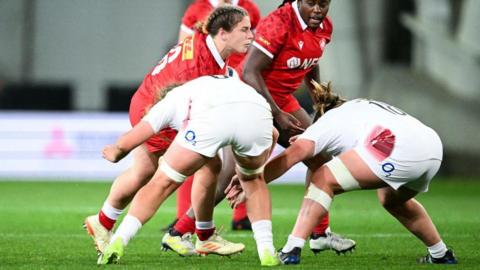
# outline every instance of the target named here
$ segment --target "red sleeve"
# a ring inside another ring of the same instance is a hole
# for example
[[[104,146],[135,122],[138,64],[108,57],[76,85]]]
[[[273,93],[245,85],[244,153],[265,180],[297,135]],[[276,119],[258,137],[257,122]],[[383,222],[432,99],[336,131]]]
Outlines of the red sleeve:
[[[255,36],[255,42],[270,53],[270,57],[277,55],[282,48],[286,41],[288,34],[286,21],[282,20],[275,12],[270,14],[266,17],[261,20],[260,21],[257,27]]]
[[[260,16],[260,11],[258,7],[253,1],[249,0],[245,0],[241,2],[238,4],[248,12],[251,22],[251,28],[254,29],[256,28],[259,22],[261,15]]]
[[[190,5],[189,6],[185,12],[182,18],[181,23],[191,29],[193,29],[194,26],[197,21],[198,21],[197,14],[196,10],[198,10],[198,2],[195,2]]]

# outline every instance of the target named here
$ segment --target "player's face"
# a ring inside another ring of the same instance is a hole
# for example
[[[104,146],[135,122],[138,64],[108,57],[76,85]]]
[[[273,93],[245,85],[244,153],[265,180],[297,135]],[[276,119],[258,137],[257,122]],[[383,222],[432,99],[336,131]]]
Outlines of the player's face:
[[[231,48],[235,52],[241,53],[245,53],[252,42],[254,37],[251,29],[250,18],[246,15],[232,30],[228,35],[227,46]]]
[[[298,1],[298,5],[300,14],[305,23],[311,28],[318,28],[327,14],[329,9],[330,0],[302,0]]]

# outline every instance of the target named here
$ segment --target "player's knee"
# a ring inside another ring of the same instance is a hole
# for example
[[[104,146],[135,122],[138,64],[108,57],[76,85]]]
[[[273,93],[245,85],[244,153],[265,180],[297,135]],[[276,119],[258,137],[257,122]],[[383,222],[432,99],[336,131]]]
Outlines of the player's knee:
[[[343,162],[339,158],[335,157],[325,164],[329,169],[335,179],[336,183],[340,186],[343,191],[347,191],[356,190],[361,188],[357,180],[353,176]],[[337,194],[339,193],[339,189],[336,193]]]
[[[328,211],[330,207],[331,203],[333,199],[331,191],[326,190],[323,188],[317,187],[315,184],[311,183],[304,198],[312,200],[320,204],[324,209]]]
[[[183,183],[187,177],[187,176],[182,174],[174,169],[162,158],[160,160],[160,164],[159,169],[173,181],[179,183]]]

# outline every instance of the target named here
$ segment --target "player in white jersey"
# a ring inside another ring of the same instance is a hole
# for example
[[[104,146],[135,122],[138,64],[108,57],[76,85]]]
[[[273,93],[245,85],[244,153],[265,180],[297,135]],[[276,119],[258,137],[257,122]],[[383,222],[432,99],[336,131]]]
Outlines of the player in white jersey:
[[[315,102],[319,119],[302,134],[295,138],[287,149],[269,162],[265,168],[265,179],[270,182],[282,175],[295,164],[304,160],[314,158],[324,164],[313,172],[313,181],[309,187],[293,230],[279,255],[283,264],[299,264],[301,251],[309,234],[320,218],[327,214],[334,196],[351,190],[362,189],[377,189],[378,198],[386,210],[396,218],[426,245],[429,251],[428,255],[419,260],[424,263],[457,263],[456,259],[452,251],[447,249],[431,219],[420,203],[413,198],[420,192],[426,192],[431,179],[439,169],[442,159],[442,144],[436,132],[401,110],[382,102],[364,99],[357,99],[348,102],[331,93],[330,86],[316,84]],[[234,201],[234,188],[227,198]]]
[[[103,154],[108,161],[117,162],[133,149],[164,128],[170,127],[179,131],[173,142],[164,155],[157,171],[150,182],[141,189],[133,201],[128,213],[113,236],[110,243],[97,263],[104,264],[115,262],[124,254],[124,249],[128,242],[136,233],[154,214],[164,200],[189,176],[195,173],[196,184],[192,193],[192,203],[196,218],[197,236],[211,235],[206,241],[197,241],[195,250],[199,253],[210,253],[213,245],[217,255],[230,255],[229,247],[222,247],[222,241],[214,232],[213,216],[214,198],[217,177],[221,167],[217,153],[224,146],[231,145],[236,163],[236,171],[249,198],[246,202],[250,221],[265,224],[254,233],[260,258],[262,265],[275,265],[279,263],[273,244],[271,228],[271,207],[270,196],[263,175],[263,166],[268,158],[275,143],[277,135],[274,129],[270,107],[264,98],[251,87],[236,78],[221,76],[205,76],[191,81],[168,92],[164,98],[152,107],[139,124],[119,138],[116,145],[105,146]],[[218,240],[209,241],[212,237]],[[207,248],[202,245],[208,242]]]

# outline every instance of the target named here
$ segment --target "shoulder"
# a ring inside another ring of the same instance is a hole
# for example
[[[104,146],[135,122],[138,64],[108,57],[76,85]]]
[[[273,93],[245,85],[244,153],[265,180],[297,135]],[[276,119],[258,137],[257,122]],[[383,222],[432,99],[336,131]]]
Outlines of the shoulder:
[[[198,1],[198,0],[188,6],[183,16],[182,21],[187,22],[194,23],[196,22],[204,19],[203,17],[207,14],[212,10],[212,7],[208,2],[204,1]]]
[[[332,17],[326,16],[322,23],[323,24],[323,28],[322,32],[324,32],[331,35],[331,34],[333,31],[333,22],[331,18]]]
[[[265,31],[269,31],[273,28],[280,28],[283,30],[289,26],[291,21],[291,16],[290,12],[288,12],[282,7],[272,12],[268,15],[262,19],[260,21],[257,27],[257,29],[263,28]],[[285,33],[287,32],[285,31],[281,31]]]

